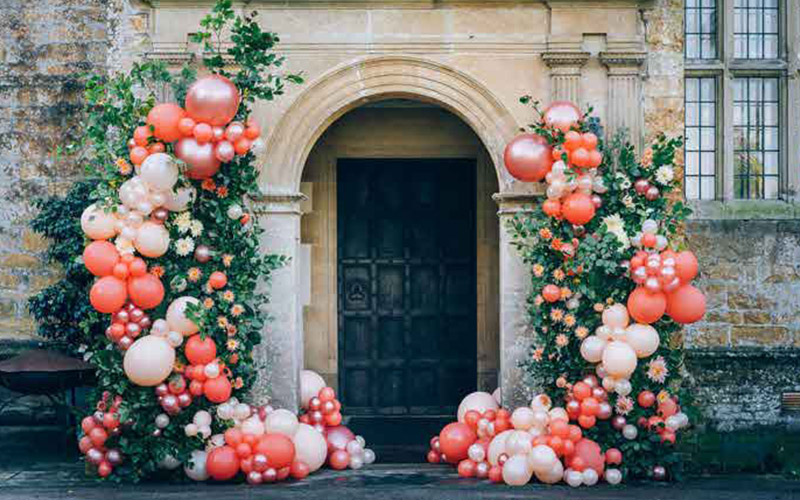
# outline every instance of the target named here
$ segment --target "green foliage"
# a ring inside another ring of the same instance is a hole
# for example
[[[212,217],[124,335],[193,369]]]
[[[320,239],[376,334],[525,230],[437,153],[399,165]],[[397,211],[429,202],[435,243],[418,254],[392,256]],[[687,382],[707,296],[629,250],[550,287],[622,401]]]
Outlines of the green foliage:
[[[636,250],[630,243],[646,219],[659,222],[659,234],[666,236],[674,250],[682,249],[682,224],[691,211],[675,195],[680,185],[674,177],[674,157],[683,140],[660,135],[640,159],[622,132],[616,135],[609,144],[599,143],[598,148],[604,155],[603,163],[598,170],[607,189],[593,219],[583,227],[574,227],[564,220],[548,217],[538,208],[517,217],[509,223],[514,242],[531,273],[532,292],[528,299],[529,324],[535,332],[535,341],[524,367],[533,386],[552,395],[557,403],[564,403],[567,391],[557,385],[558,378],[571,384],[595,372],[595,366],[585,361],[580,354],[581,340],[602,324],[600,311],[608,304],[624,303],[635,286],[622,263],[631,260]],[[632,397],[645,389],[658,394],[679,394],[683,405],[689,402],[679,385],[683,364],[681,344],[681,327],[666,316],[653,325],[661,338],[660,348],[648,359],[641,359],[630,381],[634,389]],[[641,429],[638,439],[628,441],[606,421],[599,421],[597,426],[584,432],[604,448],[618,447],[625,457],[622,469],[626,476],[646,476],[655,464],[673,467],[679,458],[673,446],[662,444],[657,434]],[[638,179],[646,179],[660,190],[661,196],[651,202],[634,191],[633,183]],[[551,145],[558,146],[564,142],[564,134],[544,127],[541,121],[529,126],[537,133],[547,138]],[[664,360],[668,373],[663,382],[648,378],[648,362],[659,357]],[[544,300],[540,293],[547,284],[557,285],[562,291],[562,299],[552,304]],[[654,414],[653,408],[645,409],[635,404],[626,417],[631,424]],[[591,131],[603,138],[598,119],[589,116],[579,124],[582,132]],[[575,249],[572,257],[563,252],[564,245],[570,245]],[[621,397],[610,393],[610,403],[614,406]],[[537,103],[528,98],[523,98],[523,102],[530,103],[538,113]],[[577,178],[573,170],[568,170],[567,180]]]

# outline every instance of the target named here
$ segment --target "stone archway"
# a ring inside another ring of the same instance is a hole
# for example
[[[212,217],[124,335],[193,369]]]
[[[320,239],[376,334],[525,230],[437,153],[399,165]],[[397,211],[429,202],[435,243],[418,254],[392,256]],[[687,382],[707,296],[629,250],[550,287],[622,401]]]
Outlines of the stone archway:
[[[333,69],[312,82],[296,99],[279,121],[269,139],[263,163],[268,166],[262,174],[261,184],[263,193],[286,192],[297,192],[305,163],[310,150],[327,127],[348,111],[368,102],[393,98],[407,98],[430,102],[453,112],[471,127],[482,141],[494,163],[501,192],[507,190],[510,180],[502,167],[503,148],[518,130],[518,123],[492,92],[472,77],[458,70],[427,59],[407,56],[383,56],[361,59]]]

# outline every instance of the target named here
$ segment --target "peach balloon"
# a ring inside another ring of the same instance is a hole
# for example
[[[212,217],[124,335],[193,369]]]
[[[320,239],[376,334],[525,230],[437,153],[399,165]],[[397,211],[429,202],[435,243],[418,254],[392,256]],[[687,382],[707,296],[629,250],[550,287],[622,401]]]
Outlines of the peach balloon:
[[[520,430],[515,430],[507,437],[505,446],[506,452],[509,456],[522,455],[526,456],[532,450],[532,437],[528,432]]]
[[[188,115],[196,121],[208,123],[217,126],[225,125],[234,118],[238,110],[240,97],[238,89],[228,78],[220,75],[209,75],[200,78],[193,83],[187,91],[185,104]]]
[[[175,351],[164,338],[148,335],[138,339],[126,351],[123,362],[123,368],[129,380],[138,386],[152,387],[161,383],[172,373],[175,359]]]
[[[555,484],[561,481],[563,477],[564,471],[562,462],[558,460],[554,462],[554,463],[551,469],[546,471],[540,472],[537,471],[536,474],[537,479],[543,483],[548,484]]]
[[[139,228],[134,243],[136,250],[141,254],[147,257],[154,258],[160,257],[166,253],[169,247],[170,240],[169,233],[163,224],[147,221],[142,224]]]
[[[629,323],[629,315],[626,307],[621,304],[614,304],[604,309],[602,316],[602,323],[611,328],[626,328]]]
[[[586,337],[582,342],[580,348],[580,353],[585,360],[591,363],[596,363],[601,361],[604,350],[607,344],[606,341],[594,335]]]
[[[534,472],[539,473],[545,473],[550,470],[558,459],[557,455],[549,446],[543,445],[538,445],[533,447],[527,458],[529,467],[531,467]]]
[[[515,455],[508,459],[503,466],[502,473],[503,481],[507,484],[513,486],[522,486],[528,483],[532,477],[533,471],[528,465],[526,456],[522,455]]]
[[[220,161],[216,158],[215,153],[214,144],[209,142],[201,144],[191,137],[187,137],[178,141],[175,147],[175,153],[177,157],[185,162],[189,167],[185,175],[192,179],[203,179],[211,177],[219,171],[220,165]]]
[[[543,180],[552,167],[553,162],[551,148],[546,139],[538,134],[521,134],[508,143],[504,152],[504,162],[509,174],[520,181],[529,182],[538,182]]]
[[[120,256],[115,245],[103,240],[98,240],[91,243],[84,249],[83,256],[84,265],[94,276],[107,276],[113,274],[114,266],[119,262]]]
[[[690,251],[681,251],[675,258],[675,273],[682,283],[688,283],[698,275],[698,262],[696,256]]]
[[[497,402],[491,394],[484,392],[477,391],[466,396],[461,402],[458,408],[457,415],[457,420],[460,422],[464,422],[464,416],[468,410],[474,410],[482,413],[488,410],[495,410],[499,408]]]
[[[521,407],[516,409],[515,409],[511,416],[511,422],[514,429],[526,431],[532,427],[533,427],[536,421],[533,410],[527,407]]]
[[[639,323],[650,324],[659,320],[663,315],[666,310],[667,304],[667,300],[665,294],[660,292],[655,293],[651,293],[641,287],[637,287],[629,296],[627,301],[627,305],[630,316]]]
[[[85,209],[81,216],[81,227],[86,236],[94,240],[101,240],[113,237],[116,233],[116,225],[117,219],[114,213],[110,211],[107,212],[96,204],[92,204]]]
[[[191,320],[186,315],[186,309],[189,304],[195,305],[199,305],[199,300],[193,297],[187,296],[176,298],[169,306],[166,315],[166,319],[171,329],[179,332],[186,336],[194,334],[199,331],[199,327]]]
[[[113,276],[105,276],[95,282],[90,291],[90,302],[97,311],[108,314],[117,312],[122,308],[127,299],[127,288],[125,282]]]
[[[571,102],[567,101],[555,101],[543,112],[543,118],[546,125],[560,130],[565,133],[575,126],[582,116],[582,114],[577,106]]]
[[[193,202],[196,196],[196,190],[190,186],[188,187],[180,187],[174,192],[169,192],[166,198],[166,200],[163,206],[169,210],[175,212],[185,211],[192,202]]]
[[[697,288],[689,284],[684,284],[669,295],[667,299],[669,316],[678,323],[685,324],[693,323],[699,321],[704,316],[706,309],[706,299],[704,294]]]
[[[591,221],[595,214],[595,207],[590,195],[579,192],[574,192],[567,197],[562,204],[562,208],[561,212],[564,218],[572,224],[577,225],[583,225]]]
[[[310,370],[302,370],[300,376],[301,406],[303,409],[307,409],[310,400],[318,395],[320,390],[324,388],[326,384],[323,378],[315,372]]]
[[[177,166],[173,157],[165,153],[156,153],[147,157],[142,164],[140,168],[140,175],[143,181],[151,188],[155,190],[164,191],[172,190],[178,179],[179,172]]]
[[[185,112],[179,105],[172,103],[162,103],[155,106],[151,109],[147,116],[146,122],[154,128],[153,133],[155,137],[165,142],[173,142],[181,138],[183,135],[179,127],[180,120],[185,117]]]
[[[499,456],[504,453],[505,453],[506,441],[513,431],[514,430],[506,430],[495,436],[489,444],[487,452],[487,459],[491,465],[498,465]]]
[[[631,346],[624,342],[620,341],[613,341],[608,344],[603,352],[602,359],[603,366],[607,373],[615,377],[628,378],[634,371],[637,365],[637,357],[635,352]]]
[[[295,446],[296,455],[294,459],[304,461],[309,467],[310,472],[314,472],[324,465],[328,452],[327,444],[323,435],[318,431],[309,425],[300,423],[292,439]]]
[[[653,354],[658,348],[660,343],[660,339],[657,331],[651,325],[635,323],[631,325],[627,328],[626,342],[634,349],[638,358],[644,358]]]
[[[290,411],[285,409],[276,409],[267,415],[265,422],[265,428],[267,433],[274,434],[282,434],[292,439],[298,427],[298,419],[296,415]]]
[[[139,277],[131,277],[128,282],[128,293],[131,301],[140,308],[145,310],[152,309],[158,306],[163,300],[165,293],[164,287],[159,278],[149,272]]]

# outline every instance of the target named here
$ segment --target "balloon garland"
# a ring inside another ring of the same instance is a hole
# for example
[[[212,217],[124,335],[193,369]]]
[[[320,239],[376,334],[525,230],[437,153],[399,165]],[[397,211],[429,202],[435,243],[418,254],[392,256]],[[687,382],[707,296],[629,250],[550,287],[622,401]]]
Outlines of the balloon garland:
[[[602,134],[596,119],[583,115],[573,103],[559,101],[544,110],[532,133],[521,134],[508,144],[504,157],[508,173],[522,182],[546,181],[546,198],[538,212],[517,218],[510,227],[525,262],[530,266],[534,288],[530,320],[537,333],[527,370],[546,390],[532,398],[530,405],[511,410],[502,407],[499,393],[474,392],[462,399],[456,420],[431,439],[427,462],[454,464],[458,474],[521,487],[534,479],[547,485],[563,481],[573,487],[594,485],[602,479],[613,486],[628,476],[647,476],[661,481],[670,475],[667,466],[676,462],[673,446],[680,430],[689,426],[690,418],[680,407],[676,375],[681,363],[680,350],[669,344],[682,325],[699,321],[705,313],[705,295],[690,283],[698,274],[698,261],[689,250],[677,251],[678,224],[689,213],[679,200],[668,200],[661,196],[677,187],[672,163],[680,141],[662,136],[637,160],[631,147],[617,138],[608,147],[599,138]]]

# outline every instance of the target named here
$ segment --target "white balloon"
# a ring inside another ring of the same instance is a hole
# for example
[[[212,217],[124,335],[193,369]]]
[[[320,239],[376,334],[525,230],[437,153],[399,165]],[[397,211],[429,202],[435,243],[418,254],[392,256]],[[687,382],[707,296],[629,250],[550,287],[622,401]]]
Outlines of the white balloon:
[[[492,393],[492,395],[498,404],[498,405],[502,405],[502,392],[500,387],[497,387]]]
[[[623,427],[622,432],[623,435],[626,439],[631,440],[635,439],[638,435],[638,430],[633,424],[627,424]]]
[[[527,407],[519,407],[511,414],[511,422],[514,429],[527,431],[534,426],[535,418],[533,410]]]
[[[593,486],[598,482],[599,478],[597,471],[591,468],[586,468],[582,473],[582,477],[583,483],[587,486]]]
[[[241,206],[237,204],[233,204],[227,209],[226,215],[231,219],[235,220],[240,218],[243,214],[243,210]]]
[[[251,410],[250,406],[244,403],[240,403],[234,406],[232,413],[234,418],[239,420],[243,420],[251,416]]]
[[[278,409],[267,415],[265,423],[266,432],[272,434],[282,434],[290,438],[293,437],[298,427],[298,420],[295,414],[285,409]]]
[[[175,160],[169,155],[165,153],[156,153],[148,156],[141,165],[140,170],[140,175],[143,181],[151,188],[155,190],[167,191],[172,189],[177,181],[179,172]]]
[[[615,485],[620,483],[622,479],[622,473],[617,469],[606,469],[604,475],[605,481],[612,485]]]
[[[536,472],[536,476],[538,480],[546,484],[554,484],[559,482],[562,480],[564,473],[563,465],[560,460],[556,460],[552,466],[549,470],[545,471]]]
[[[525,431],[515,430],[507,437],[505,446],[506,452],[509,456],[526,455],[531,451],[532,445],[531,435]]]
[[[205,451],[195,450],[191,454],[189,463],[185,465],[184,470],[185,474],[191,479],[195,481],[205,481],[209,476],[206,469],[206,463],[207,455]]]
[[[498,459],[501,454],[505,453],[505,449],[506,441],[513,430],[506,430],[495,436],[491,441],[488,447],[487,458],[491,465],[498,465]]]
[[[292,439],[295,445],[296,454],[295,458],[304,462],[307,464],[311,472],[318,470],[325,462],[328,450],[326,441],[322,434],[309,425],[300,423]],[[367,459],[371,457],[374,462],[374,453],[369,450],[364,450],[364,463],[372,463]]]
[[[565,482],[572,487],[580,487],[583,483],[583,475],[581,472],[571,469],[567,469],[564,475]]]
[[[257,414],[248,418],[242,422],[241,429],[243,433],[252,435],[259,436],[265,433],[265,429],[264,422],[262,422]]]
[[[537,475],[537,476],[542,473],[546,473],[553,468],[554,462],[558,461],[558,458],[555,452],[549,446],[543,445],[536,445],[528,455],[528,464]]]
[[[552,406],[552,399],[547,394],[541,393],[532,398],[530,405],[531,409],[536,410],[541,410],[548,411]]]
[[[548,415],[551,422],[557,420],[569,421],[569,417],[567,412],[564,408],[560,407],[555,407],[550,410]]]
[[[587,361],[591,363],[596,363],[601,361],[607,342],[596,335],[590,335],[583,340],[580,347],[581,356]]]
[[[173,348],[177,348],[182,344],[183,340],[183,336],[180,332],[174,331],[169,331],[166,337],[165,337],[168,342]],[[161,334],[157,336],[162,336]]]
[[[188,423],[184,428],[185,435],[188,437],[193,437],[197,435],[199,431],[197,424],[193,423]]]
[[[165,428],[169,425],[170,421],[169,415],[162,413],[158,415],[157,415],[155,419],[155,424],[157,428],[161,429]]]
[[[364,463],[368,465],[374,463],[374,462],[376,458],[375,452],[371,449],[368,448],[364,450]]]
[[[130,209],[134,210],[138,210],[138,207],[141,203],[146,202],[149,196],[149,191],[146,185],[138,175],[129,179],[122,184],[119,189],[119,196],[122,203]]]
[[[632,347],[626,343],[621,341],[611,341],[606,347],[603,352],[602,358],[603,366],[608,373],[613,376],[623,378],[629,378],[636,368],[637,364],[637,359],[636,354]]]
[[[646,234],[655,234],[658,230],[658,223],[654,220],[648,219],[643,222],[642,227],[642,232]]]
[[[658,332],[651,325],[634,323],[627,328],[627,335],[626,339],[628,344],[632,347],[638,357],[643,358],[648,357],[654,353],[658,349],[660,342]]]
[[[629,395],[632,391],[632,385],[628,379],[620,379],[615,382],[614,390],[617,394],[621,396],[625,396]]]
[[[485,392],[478,391],[470,394],[463,399],[458,407],[457,418],[459,422],[464,422],[464,416],[468,410],[474,410],[483,413],[489,409],[496,410],[499,408],[498,404],[494,397],[490,394]]]
[[[190,296],[184,296],[176,299],[169,305],[166,315],[166,319],[171,329],[180,332],[185,336],[189,336],[199,331],[199,327],[191,320],[186,315],[186,308],[188,304],[199,305],[199,300]]]
[[[188,207],[194,200],[196,196],[196,190],[192,187],[180,187],[174,192],[169,192],[165,198],[164,207],[173,212],[180,212],[186,210]]]
[[[196,412],[193,418],[193,422],[198,426],[202,427],[203,426],[210,426],[212,421],[212,417],[210,413],[204,410],[199,410],[201,411]]]
[[[530,480],[533,472],[528,466],[527,461],[527,457],[523,455],[516,455],[510,457],[505,463],[502,468],[502,476],[505,483],[512,486],[521,486],[527,484]]]
[[[107,212],[96,204],[92,204],[84,210],[81,216],[81,227],[86,236],[94,240],[108,239],[116,235],[117,229],[117,218],[113,212]]]
[[[170,240],[169,233],[163,224],[149,221],[143,223],[138,229],[134,243],[137,251],[144,256],[152,258],[157,258],[165,254],[169,247]]]
[[[317,396],[320,390],[326,386],[324,379],[317,373],[311,370],[302,370],[300,376],[301,406],[303,409],[307,409],[310,399]]]
[[[486,457],[486,452],[482,444],[477,443],[473,443],[468,449],[468,457],[475,462],[479,463],[484,461]]]
[[[175,350],[163,338],[149,335],[140,338],[133,343],[125,353],[123,365],[126,376],[136,385],[148,387],[156,386],[162,382],[172,373],[175,359]]]

